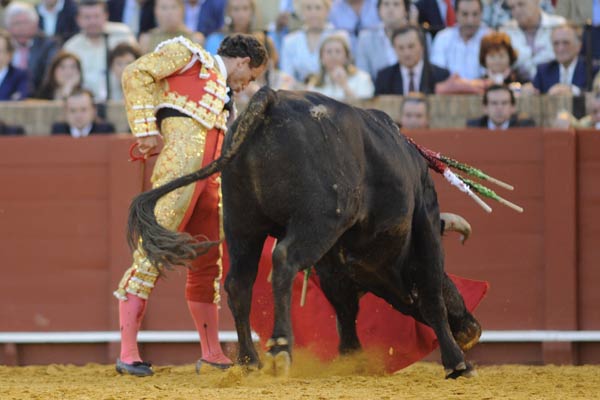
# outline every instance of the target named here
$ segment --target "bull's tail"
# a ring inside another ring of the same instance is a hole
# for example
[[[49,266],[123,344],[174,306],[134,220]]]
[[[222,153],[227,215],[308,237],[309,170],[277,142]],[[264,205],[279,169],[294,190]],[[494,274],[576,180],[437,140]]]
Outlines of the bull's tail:
[[[251,134],[257,130],[263,119],[262,117],[275,99],[275,92],[271,89],[265,87],[258,91],[251,100],[248,106],[231,128],[231,137],[226,139],[221,156],[203,168],[194,172],[176,179],[164,185],[139,195],[131,203],[128,221],[127,241],[131,249],[137,247],[140,239],[147,258],[153,265],[167,267],[184,264],[188,261],[207,251],[215,242],[199,242],[189,234],[174,232],[164,228],[157,222],[154,212],[157,201],[163,196],[176,189],[190,184],[198,180],[204,179],[215,173],[223,170],[238,153],[241,146]]]

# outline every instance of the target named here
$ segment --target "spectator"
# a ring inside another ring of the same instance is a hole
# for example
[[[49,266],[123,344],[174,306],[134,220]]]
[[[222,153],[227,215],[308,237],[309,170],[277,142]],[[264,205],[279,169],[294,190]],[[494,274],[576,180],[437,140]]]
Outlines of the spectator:
[[[542,10],[539,4],[539,0],[507,0],[507,4],[509,5],[513,18],[504,25],[501,30],[506,32],[511,38],[511,42],[517,51],[518,55],[517,67],[529,80],[534,76],[537,65],[552,60],[553,56],[551,41],[550,37],[552,28],[566,22],[563,17],[554,15],[549,15]]]
[[[108,64],[107,53],[119,43],[125,42],[137,44],[130,30],[124,23],[108,22],[106,3],[98,0],[82,0],[78,7],[77,22],[81,31],[66,42],[62,48],[75,54],[80,58],[83,69],[83,87],[92,91],[97,101],[104,102],[108,97],[109,88],[107,79],[108,73]]]
[[[578,120],[572,114],[567,111],[562,111],[558,113],[557,118],[554,123],[554,128],[592,128],[600,131],[600,92],[596,91],[591,99],[590,106],[590,111],[588,115]]]
[[[377,7],[382,23],[376,29],[363,29],[360,33],[358,39],[356,57],[356,63],[357,67],[369,73],[374,81],[378,72],[383,68],[394,64],[397,60],[395,52],[391,42],[391,35],[395,30],[405,26],[410,22],[416,23],[417,15],[416,7],[411,4],[410,0],[378,0]],[[412,12],[409,19],[409,13],[407,13],[407,6]]]
[[[331,0],[299,0],[297,4],[300,7],[298,11],[304,24],[303,28],[287,35],[283,40],[280,64],[281,70],[292,76],[299,82],[304,83],[306,78],[312,74],[318,73],[319,69],[319,49],[322,42],[325,38],[336,31],[332,25],[327,22],[327,19],[331,5]]]
[[[44,32],[47,37],[56,37],[62,43],[67,40],[79,31],[79,28],[76,21],[77,10],[77,6],[74,0],[41,0],[35,8],[39,16],[39,29]]]
[[[8,125],[3,122],[5,121],[0,120],[0,136],[20,136],[25,134],[25,131],[23,127],[19,125]]]
[[[11,62],[14,51],[10,35],[7,31],[0,29],[0,101],[22,100],[28,97],[30,92],[27,70],[20,69],[13,66]]]
[[[436,84],[447,79],[450,74],[448,70],[429,63],[424,59],[424,52],[423,37],[418,27],[412,26],[408,26],[397,30],[392,35],[392,43],[396,53],[398,62],[392,66],[384,68],[378,73],[375,84],[375,95],[390,94],[397,94],[402,95],[411,92],[420,92],[428,94],[433,93]]]
[[[125,67],[141,56],[141,52],[138,48],[127,43],[121,43],[114,48],[109,54],[110,80],[111,87],[110,94],[110,100],[123,100],[122,84],[121,83],[122,75]]]
[[[256,14],[256,4],[255,0],[228,0],[226,15],[226,23],[221,31],[212,33],[207,39],[204,48],[212,54],[216,54],[221,42],[226,35],[233,33],[243,33],[250,34],[254,29],[254,21]]]
[[[419,19],[418,17],[419,24],[429,30],[433,36],[446,27],[454,26],[456,20],[454,8],[454,0],[419,0],[415,2],[418,10]]]
[[[37,98],[51,100],[65,100],[70,93],[75,90],[81,89],[82,81],[82,71],[80,59],[75,54],[64,51],[61,51],[55,55],[52,61],[41,86],[35,97]]]
[[[315,91],[341,101],[348,100],[372,98],[374,91],[374,86],[369,74],[357,68],[352,63],[352,59],[350,45],[345,36],[335,35],[331,35],[324,40],[320,48],[320,72],[309,79],[308,86],[308,90]]]
[[[95,134],[106,134],[115,132],[114,126],[110,123],[101,122],[97,121],[97,115],[93,95],[90,91],[83,89],[72,92],[65,100],[65,116],[66,122],[57,122],[52,125],[51,135],[70,135],[75,138],[80,138]]]
[[[482,78],[490,83],[511,85],[512,84],[522,84],[530,81],[516,69],[514,67],[518,56],[516,51],[512,46],[509,36],[504,32],[499,32],[493,31],[483,37],[480,44],[479,61],[480,65],[486,70]]]
[[[578,25],[586,24],[591,18],[592,25],[600,25],[600,2],[593,0],[561,0],[557,2],[556,9],[556,14],[563,16],[566,19]]]
[[[274,22],[269,25],[268,28],[269,35],[272,37],[277,50],[280,52],[282,47],[283,39],[287,34],[300,28],[302,24],[301,18],[294,8],[294,0],[270,0],[271,2],[278,1],[279,3],[278,13]],[[258,8],[262,11],[264,9],[263,2],[261,2],[261,7]]]
[[[109,21],[123,23],[127,25],[136,36],[148,31],[156,26],[156,22],[154,14],[154,6],[155,0],[108,0],[108,17]]]
[[[47,61],[52,59],[56,53],[59,47],[58,43],[53,39],[47,37],[40,31],[38,26],[39,18],[33,6],[27,3],[18,1],[12,1],[6,9],[5,17],[5,21],[8,31],[11,35],[15,51],[13,58],[13,64],[19,68],[27,70],[30,81],[29,85],[33,92],[38,90],[44,76],[47,65]]]
[[[482,17],[484,23],[488,26],[494,29],[498,29],[512,18],[509,6],[507,4],[506,0],[484,0],[483,14]],[[553,2],[557,0],[540,0],[540,7],[547,13],[554,14]]]
[[[535,92],[544,94],[547,93],[551,95],[571,95],[578,96],[588,88],[588,82],[585,62],[579,55],[581,48],[581,40],[575,26],[568,24],[564,24],[553,29],[551,36],[553,51],[554,49],[555,59],[547,63],[541,64],[537,67],[537,72],[533,81],[533,85]],[[598,67],[594,67],[592,73],[594,74],[598,71]]]
[[[226,0],[185,0],[185,19],[186,25],[191,31],[200,32],[206,37],[222,28],[224,23],[225,10],[226,6]]]
[[[345,30],[349,35],[352,53],[355,54],[357,50],[357,42],[360,31],[364,29],[376,29],[381,23],[378,13],[377,6],[378,0],[334,0],[331,9],[329,16],[330,21],[336,29]]]
[[[516,102],[514,94],[507,86],[494,84],[486,89],[483,98],[483,103],[485,115],[480,118],[467,121],[467,127],[477,127],[486,128],[492,130],[504,130],[514,127],[532,127],[536,125],[532,119],[519,119],[515,113],[516,107]]]
[[[154,12],[157,24],[157,26],[145,33],[141,34],[139,39],[141,51],[144,54],[153,51],[160,42],[179,36],[183,36],[189,39],[193,42],[203,44],[204,38],[201,33],[192,31],[185,25],[184,18],[184,0],[155,0]]]
[[[429,109],[426,96],[421,93],[409,93],[404,98],[401,107],[400,127],[403,129],[429,129]]]
[[[478,62],[478,57],[481,39],[485,34],[489,32],[489,28],[481,23],[481,17],[482,5],[481,0],[456,0],[456,24],[451,27],[447,27],[436,35],[431,50],[431,62],[436,65],[448,69],[451,73],[456,74],[462,78],[471,79],[479,78],[483,72]]]

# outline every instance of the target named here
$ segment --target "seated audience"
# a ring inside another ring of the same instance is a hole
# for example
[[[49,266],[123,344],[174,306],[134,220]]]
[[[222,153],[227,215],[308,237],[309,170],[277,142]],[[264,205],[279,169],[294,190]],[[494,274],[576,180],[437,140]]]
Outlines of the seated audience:
[[[74,90],[81,89],[82,83],[82,74],[81,63],[79,59],[75,54],[64,51],[59,51],[52,60],[42,84],[35,97],[40,99],[55,100],[64,100]]]
[[[191,31],[202,33],[204,37],[208,37],[211,34],[221,29],[224,23],[225,11],[227,0],[185,0],[185,21],[186,25]]]
[[[549,62],[538,65],[536,74],[532,83],[536,93],[555,95],[571,95],[578,96],[588,89],[588,83],[586,66],[583,58],[579,56],[581,45],[581,40],[575,26],[566,24],[553,28],[551,36],[553,51],[554,49],[555,59]],[[594,67],[591,73],[596,74],[598,71],[598,67]]]
[[[48,60],[52,59],[59,48],[59,44],[54,39],[47,37],[44,33],[40,31],[38,25],[39,17],[32,5],[21,1],[12,1],[6,9],[5,20],[8,32],[11,34],[14,50],[13,62],[15,66],[27,70],[30,81],[30,87],[33,92],[37,91],[40,86],[46,70]]]
[[[96,108],[94,101],[93,95],[89,90],[81,89],[73,92],[65,99],[65,116],[66,122],[57,122],[52,125],[51,134],[56,135],[69,135],[75,138],[80,138],[95,134],[107,134],[116,132],[113,124],[105,122],[98,121]]]
[[[401,113],[399,126],[402,130],[407,129],[429,129],[429,109],[426,96],[421,93],[409,93],[404,98],[401,107],[400,113]]]
[[[110,88],[109,99],[114,100],[123,100],[122,84],[121,83],[122,75],[125,67],[141,56],[141,52],[138,48],[127,43],[121,43],[114,48],[109,54],[110,82]]]
[[[553,126],[556,128],[590,128],[600,130],[600,91],[595,91],[591,100],[589,114],[580,119],[575,118],[572,114],[567,111],[563,111],[559,112]]]
[[[81,61],[83,74],[83,86],[92,91],[97,101],[102,102],[106,100],[108,92],[107,69],[107,52],[123,41],[132,44],[137,43],[129,27],[123,23],[109,22],[106,2],[98,0],[82,0],[79,4],[77,15],[77,22],[82,32],[75,35],[64,44],[64,49],[77,55]]]
[[[19,125],[8,125],[3,122],[5,121],[0,120],[0,136],[20,136],[25,134],[25,131],[23,127]]]
[[[74,0],[41,0],[35,8],[39,16],[39,29],[44,32],[47,37],[56,37],[62,44],[80,30],[76,22],[77,8],[78,1]]]
[[[453,74],[466,79],[475,79],[481,77],[482,71],[477,59],[480,49],[480,43],[483,36],[489,32],[489,28],[481,23],[481,15],[482,7],[481,0],[456,0],[456,23],[454,26],[445,28],[436,35],[432,45],[430,61],[434,64],[447,69]]]
[[[492,84],[504,84],[509,85],[517,83],[522,84],[530,81],[514,67],[518,55],[511,43],[510,38],[505,32],[497,32],[493,31],[484,36],[481,41],[479,56],[479,63],[486,70],[482,78]]]
[[[402,95],[411,92],[420,92],[428,94],[434,93],[436,84],[447,79],[450,75],[449,70],[428,63],[424,57],[424,52],[423,37],[418,27],[409,25],[394,32],[392,36],[392,43],[397,57],[398,63],[380,70],[377,76],[375,84],[375,95],[392,94]]]
[[[382,21],[381,25],[374,29],[363,29],[360,33],[358,38],[356,54],[356,63],[357,67],[369,73],[374,81],[378,72],[382,69],[396,63],[397,59],[391,41],[392,34],[395,30],[406,26],[409,22],[416,23],[417,13],[411,14],[410,21],[406,8],[406,1],[402,0],[380,0],[377,2],[379,15]]]
[[[335,28],[327,20],[331,4],[331,0],[300,0],[296,3],[299,8],[297,11],[300,15],[304,25],[302,29],[293,32],[284,37],[281,51],[280,68],[299,82],[304,83],[308,76],[319,72],[319,51],[322,41],[331,34],[336,32]]]
[[[108,0],[108,13],[109,21],[126,24],[136,36],[137,36],[157,26],[154,14],[154,4],[155,0]]]
[[[566,22],[564,17],[548,14],[541,9],[539,0],[506,0],[512,14],[512,19],[502,26],[501,30],[506,32],[511,38],[511,42],[518,54],[517,67],[528,79],[532,79],[535,74],[537,65],[552,60],[554,56],[552,50],[550,35],[552,27],[562,24]]]
[[[226,18],[225,17],[226,22],[221,31],[214,32],[210,36],[206,38],[206,42],[204,48],[212,54],[217,54],[217,51],[224,37],[232,33],[244,33],[248,34],[253,32],[254,28],[254,21],[256,13],[256,4],[255,0],[229,0],[227,5]]]
[[[357,41],[360,31],[364,29],[376,29],[381,23],[377,10],[378,6],[378,0],[333,0],[329,16],[329,20],[336,29],[343,30],[347,33],[350,40],[350,49],[354,55],[357,50]]]
[[[455,11],[451,0],[416,0],[416,6],[418,10],[418,21],[420,26],[427,26],[430,32],[435,36],[440,31],[446,27],[454,26],[456,22]]]
[[[184,18],[184,0],[155,0],[154,13],[156,18],[157,26],[149,31],[141,34],[139,40],[140,44],[140,48],[143,54],[151,52],[155,49],[158,44],[166,40],[174,38],[178,36],[183,36],[189,39],[193,42],[200,43],[204,43],[204,37],[201,33],[192,31],[185,25]]]
[[[504,130],[514,127],[532,127],[536,125],[532,119],[519,119],[515,113],[516,109],[516,102],[514,94],[507,86],[494,84],[486,89],[483,98],[483,103],[485,115],[480,118],[467,121],[467,126],[485,128],[492,130]]]
[[[30,93],[30,86],[27,71],[13,66],[11,62],[14,53],[14,49],[10,35],[7,31],[0,29],[0,101],[7,101],[22,100],[28,97]]]
[[[351,51],[346,36],[332,35],[325,39],[321,45],[320,52],[320,59],[321,69],[319,73],[311,77],[308,82],[307,89],[312,90],[341,101],[347,100],[372,98],[374,91],[374,87],[371,79],[368,73],[357,68],[352,63]]]

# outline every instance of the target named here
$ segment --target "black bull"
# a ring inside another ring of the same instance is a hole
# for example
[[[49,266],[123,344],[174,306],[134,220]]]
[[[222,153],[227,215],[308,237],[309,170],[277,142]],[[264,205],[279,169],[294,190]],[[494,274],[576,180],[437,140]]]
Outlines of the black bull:
[[[268,347],[276,368],[287,369],[293,340],[290,313],[292,282],[297,272],[315,265],[324,293],[337,313],[341,354],[361,348],[355,326],[361,294],[370,292],[384,299],[396,309],[432,327],[440,344],[442,361],[448,377],[471,375],[472,369],[462,353],[477,342],[482,329],[466,309],[462,297],[445,273],[437,195],[426,162],[418,152],[399,132],[392,120],[384,112],[355,108],[311,92],[277,92],[263,88],[253,98],[248,107],[236,121],[225,139],[222,156],[204,168],[139,196],[132,203],[129,224],[130,245],[141,238],[148,257],[156,265],[179,265],[213,243],[199,243],[186,235],[168,231],[158,225],[153,212],[157,199],[170,191],[221,171],[225,236],[228,244],[231,265],[225,284],[239,339],[239,362],[258,366],[259,358],[251,338],[249,318],[253,286],[264,241],[269,234],[278,239],[273,255],[274,328]]]

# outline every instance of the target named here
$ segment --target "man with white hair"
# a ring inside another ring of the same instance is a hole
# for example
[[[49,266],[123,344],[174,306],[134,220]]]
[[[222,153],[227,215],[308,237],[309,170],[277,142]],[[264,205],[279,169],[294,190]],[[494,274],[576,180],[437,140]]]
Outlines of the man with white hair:
[[[10,33],[14,49],[13,59],[12,62],[17,67],[28,71],[31,86],[36,92],[40,85],[45,74],[46,67],[50,64],[49,61],[53,58],[59,47],[58,43],[53,39],[46,36],[38,29],[39,18],[33,6],[28,3],[17,1],[13,1],[7,6],[4,16],[4,22],[8,32]]]
[[[537,64],[551,61],[554,57],[551,40],[551,32],[552,28],[565,23],[566,21],[562,16],[550,15],[544,12],[540,6],[540,0],[506,0],[512,14],[512,19],[502,26],[501,30],[506,32],[510,36],[512,45],[518,53],[517,68],[526,76],[531,79],[535,74]]]

